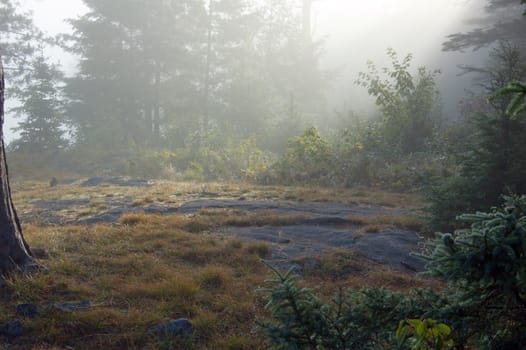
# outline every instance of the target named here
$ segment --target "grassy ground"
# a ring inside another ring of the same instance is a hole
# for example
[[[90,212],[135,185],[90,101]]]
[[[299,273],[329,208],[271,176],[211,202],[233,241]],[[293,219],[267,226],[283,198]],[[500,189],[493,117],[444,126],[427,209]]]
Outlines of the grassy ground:
[[[265,317],[265,297],[256,291],[264,286],[271,273],[261,261],[271,250],[263,243],[243,241],[214,232],[214,228],[225,223],[243,225],[275,220],[294,220],[293,217],[253,216],[230,212],[203,211],[192,215],[157,216],[138,213],[124,215],[118,225],[68,226],[24,225],[24,233],[31,246],[44,249],[48,255],[42,262],[50,271],[32,276],[14,276],[1,291],[0,306],[0,323],[15,318],[15,305],[22,303],[35,303],[41,305],[89,300],[92,307],[89,311],[68,312],[47,308],[36,318],[21,318],[30,331],[24,336],[14,339],[0,338],[0,348],[23,349],[267,349],[264,338],[257,330],[255,319]],[[145,203],[179,203],[193,198],[204,192],[223,198],[337,201],[418,209],[423,205],[417,196],[369,190],[347,190],[262,187],[247,185],[219,184],[160,183],[147,188],[123,188],[110,186],[90,188],[82,188],[72,185],[49,189],[47,184],[35,182],[13,183],[16,206],[22,211],[29,210],[31,201],[38,199],[60,199],[84,196],[133,196],[138,205]],[[337,250],[320,255],[321,268],[305,272],[300,282],[307,286],[319,286],[320,293],[327,297],[340,287],[357,287],[380,285],[402,290],[431,283],[415,276],[391,270],[367,261],[358,253],[351,250]],[[176,339],[161,339],[148,332],[148,327],[164,321],[182,317],[190,319],[197,329],[191,344]],[[377,219],[355,218],[379,225],[399,220],[401,225],[415,225],[415,219],[383,216]]]

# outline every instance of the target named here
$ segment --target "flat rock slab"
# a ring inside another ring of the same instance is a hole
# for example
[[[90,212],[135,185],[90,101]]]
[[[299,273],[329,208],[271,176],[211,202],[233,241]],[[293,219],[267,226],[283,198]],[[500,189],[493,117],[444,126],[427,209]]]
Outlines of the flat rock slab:
[[[224,229],[223,233],[234,235],[242,238],[259,240],[271,243],[273,253],[270,261],[287,261],[298,257],[315,256],[327,250],[341,248],[355,248],[373,261],[395,267],[402,267],[414,271],[422,271],[426,265],[423,260],[411,254],[420,250],[419,244],[421,241],[416,232],[398,229],[385,229],[375,233],[357,233],[358,227],[354,228],[339,229],[334,227],[301,225],[279,227],[275,226],[253,227],[244,227],[240,228],[228,227]]]
[[[76,199],[50,200],[33,202],[33,209],[21,216],[24,221],[38,219],[51,224],[81,224],[90,225],[102,223],[116,224],[124,213],[143,212],[151,214],[192,214],[204,209],[240,210],[245,213],[253,213],[271,211],[281,215],[292,215],[305,216],[285,226],[233,227],[225,227],[220,230],[223,234],[233,235],[243,238],[268,242],[273,252],[271,260],[283,262],[288,262],[293,258],[315,256],[327,250],[338,248],[355,248],[372,260],[394,267],[402,267],[410,270],[419,271],[423,270],[425,264],[423,260],[410,255],[419,251],[420,240],[416,232],[391,227],[379,229],[379,232],[371,233],[358,232],[364,226],[351,218],[388,214],[407,214],[407,210],[371,205],[360,205],[349,203],[327,202],[303,202],[262,200],[250,201],[238,199],[219,199],[212,193],[207,198],[185,202],[179,206],[160,203],[137,206],[131,197],[125,197],[117,200],[111,196],[102,197],[102,204],[107,208],[90,217],[79,217],[74,215],[77,211],[90,206],[93,199],[89,197],[80,197]],[[83,182],[79,185],[85,187],[107,184],[123,186],[148,186],[150,182],[143,180],[130,180],[119,178],[96,177]],[[101,196],[96,198],[100,205]]]
[[[399,213],[403,211],[397,209],[378,206],[359,205],[335,202],[286,202],[264,201],[223,200],[197,200],[182,204],[177,211],[181,213],[192,213],[204,208],[209,209],[226,209],[252,211],[272,210],[282,214],[310,214],[343,218],[354,215],[371,215],[378,214]]]
[[[106,184],[120,186],[139,187],[150,186],[151,184],[149,181],[140,179],[130,179],[110,177],[93,177],[85,181],[80,184],[81,187],[90,187],[97,186],[102,184]]]

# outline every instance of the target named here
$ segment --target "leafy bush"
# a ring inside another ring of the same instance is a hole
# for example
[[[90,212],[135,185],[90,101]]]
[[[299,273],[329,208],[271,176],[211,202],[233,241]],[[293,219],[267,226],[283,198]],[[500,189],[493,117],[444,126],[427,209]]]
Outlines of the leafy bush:
[[[146,152],[129,159],[124,171],[127,175],[151,178],[165,177],[169,176],[188,181],[223,180],[241,180],[256,181],[257,177],[267,169],[268,157],[257,147],[255,138],[250,138],[233,145],[226,144],[216,146],[186,147],[177,149],[173,151],[167,150],[155,152]]]
[[[439,323],[431,319],[419,320],[417,319],[401,320],[396,333],[397,341],[399,347],[403,347],[404,344],[408,344],[411,350],[424,350],[428,349],[439,350],[451,348],[454,344],[454,342],[451,338],[451,328],[443,323]]]
[[[287,183],[310,183],[327,184],[333,171],[333,155],[332,148],[328,140],[320,135],[316,128],[312,127],[304,131],[302,135],[289,140],[284,154],[273,166],[272,172],[277,181]]]
[[[431,138],[438,121],[437,109],[439,105],[439,95],[435,80],[438,71],[433,72],[424,67],[418,68],[417,73],[413,75],[410,71],[412,55],[408,54],[401,61],[394,49],[388,49],[387,54],[391,60],[391,67],[379,70],[373,62],[368,62],[369,72],[359,74],[359,78],[356,83],[368,89],[369,95],[376,97],[376,104],[382,113],[381,132],[385,152],[399,152],[405,154],[423,150],[427,141]]]

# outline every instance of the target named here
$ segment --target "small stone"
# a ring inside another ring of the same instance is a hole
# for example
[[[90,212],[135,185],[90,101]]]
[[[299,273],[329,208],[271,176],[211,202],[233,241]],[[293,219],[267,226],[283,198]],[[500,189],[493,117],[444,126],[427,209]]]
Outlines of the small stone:
[[[57,178],[55,177],[53,177],[50,181],[50,187],[54,187],[57,186],[58,182]]]
[[[194,326],[188,319],[182,318],[181,319],[173,320],[150,327],[150,331],[160,337],[180,337],[185,339],[189,338],[193,335],[194,331]]]
[[[10,337],[16,337],[21,336],[24,332],[25,330],[23,324],[20,320],[16,319],[12,320],[6,324],[0,324],[0,335],[4,335]]]

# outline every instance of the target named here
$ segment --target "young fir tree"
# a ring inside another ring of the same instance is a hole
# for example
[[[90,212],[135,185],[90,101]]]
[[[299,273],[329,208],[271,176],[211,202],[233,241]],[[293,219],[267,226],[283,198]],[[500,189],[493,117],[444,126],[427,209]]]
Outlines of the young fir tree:
[[[523,114],[514,115],[510,113],[508,106],[512,97],[502,95],[489,101],[476,104],[476,108],[471,111],[471,121],[476,131],[459,154],[460,170],[457,176],[444,179],[430,191],[431,208],[435,229],[450,229],[458,213],[479,210],[486,210],[501,201],[501,193],[526,193],[526,184],[523,180],[526,176],[526,119]],[[526,64],[518,49],[510,43],[502,42],[492,52],[487,66],[482,68],[474,67],[464,67],[470,72],[477,74],[484,99],[497,90],[507,86],[508,82],[515,80],[524,80],[526,76]]]
[[[33,58],[28,68],[24,71],[23,78],[26,83],[23,87],[14,88],[14,94],[20,101],[20,106],[13,108],[16,116],[23,119],[14,130],[20,132],[20,138],[15,141],[16,148],[24,150],[43,152],[57,150],[61,148],[65,145],[62,112],[62,104],[59,85],[62,80],[62,73],[55,65],[48,63],[43,55],[39,55]]]

